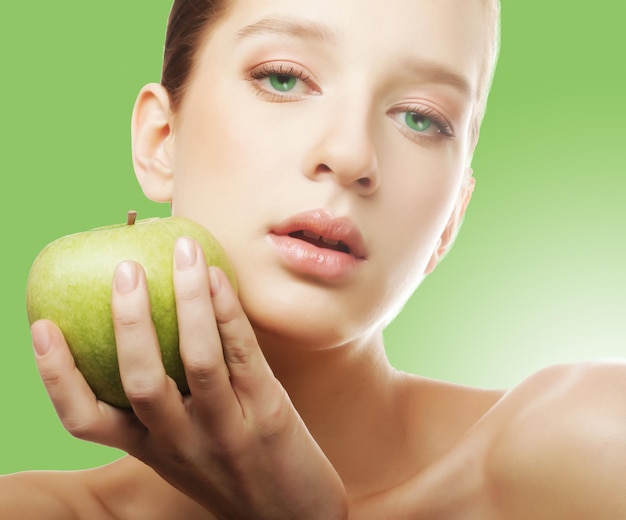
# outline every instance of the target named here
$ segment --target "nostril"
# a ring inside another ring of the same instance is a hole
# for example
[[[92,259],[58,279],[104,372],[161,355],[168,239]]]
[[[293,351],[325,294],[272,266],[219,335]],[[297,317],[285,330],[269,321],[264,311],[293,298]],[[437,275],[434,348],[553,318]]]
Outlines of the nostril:
[[[351,186],[355,188],[357,187],[362,194],[372,192],[377,189],[378,179],[375,173],[370,174],[362,170],[356,171],[339,168],[334,169],[326,163],[318,163],[315,169],[312,173],[312,178],[321,179],[329,174],[336,177],[338,183],[346,187]]]

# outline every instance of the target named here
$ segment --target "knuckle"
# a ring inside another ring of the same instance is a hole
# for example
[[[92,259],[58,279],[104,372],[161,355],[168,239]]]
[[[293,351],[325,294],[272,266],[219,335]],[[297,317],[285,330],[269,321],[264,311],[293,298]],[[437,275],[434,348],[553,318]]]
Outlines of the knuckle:
[[[40,375],[43,383],[45,387],[49,390],[53,388],[57,387],[61,385],[64,378],[64,371],[60,369],[50,368],[40,369]]]
[[[176,445],[170,445],[163,449],[163,453],[168,460],[176,467],[178,467],[188,471],[189,468],[197,466],[198,460],[198,456],[193,450],[186,446]]]
[[[79,417],[68,416],[60,418],[61,422],[66,430],[74,437],[83,440],[89,440],[96,428],[95,421],[90,417]]]
[[[251,354],[250,349],[245,340],[230,340],[224,351],[224,355],[228,364],[237,365],[246,365],[250,360]]]
[[[219,464],[223,466],[229,466],[233,461],[238,459],[244,455],[250,447],[250,444],[235,436],[218,435],[214,435],[209,439],[208,448],[212,455]]]
[[[195,302],[201,300],[207,296],[209,291],[208,286],[195,270],[182,272],[175,271],[174,280],[174,288],[176,299],[179,302],[183,304],[191,302]]]
[[[202,387],[208,387],[216,383],[218,376],[226,368],[217,363],[204,361],[188,360],[185,364],[185,370],[188,378],[193,379],[196,384]]]
[[[138,408],[144,411],[149,411],[154,409],[160,401],[163,390],[161,384],[145,378],[134,378],[124,382],[124,392],[134,408]]]
[[[236,301],[221,301],[216,302],[215,314],[216,312],[216,320],[219,326],[227,327],[236,323],[242,311]]]
[[[114,311],[112,314],[114,326],[118,330],[136,330],[141,328],[144,322],[141,315],[136,312],[128,312]]]
[[[180,303],[185,304],[194,303],[202,299],[202,292],[199,284],[185,284],[179,283],[176,287],[176,298]]]
[[[281,433],[289,422],[291,417],[292,407],[286,392],[282,387],[277,389],[275,397],[268,403],[263,412],[257,419],[257,426],[262,441],[266,444],[270,444],[280,437]]]

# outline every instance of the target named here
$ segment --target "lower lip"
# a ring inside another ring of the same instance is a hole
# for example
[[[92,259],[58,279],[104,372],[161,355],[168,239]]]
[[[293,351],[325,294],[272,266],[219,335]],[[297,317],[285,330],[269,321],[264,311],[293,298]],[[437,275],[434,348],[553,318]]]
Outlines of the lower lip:
[[[280,235],[270,234],[269,236],[283,262],[290,270],[302,275],[316,278],[324,281],[335,282],[345,280],[354,272],[362,261],[349,254],[329,249],[321,248],[302,240],[286,235]]]

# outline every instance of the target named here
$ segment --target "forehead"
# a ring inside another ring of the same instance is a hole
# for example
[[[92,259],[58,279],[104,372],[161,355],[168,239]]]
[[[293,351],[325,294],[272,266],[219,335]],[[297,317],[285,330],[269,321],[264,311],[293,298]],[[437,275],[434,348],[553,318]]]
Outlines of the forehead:
[[[215,29],[219,32],[232,35],[271,37],[272,29],[293,27],[292,33],[300,31],[302,37],[323,41],[335,50],[337,57],[356,64],[364,62],[372,68],[382,65],[397,67],[413,61],[429,61],[463,78],[474,91],[478,90],[488,52],[488,37],[490,22],[484,0],[315,0],[234,0],[228,16]]]

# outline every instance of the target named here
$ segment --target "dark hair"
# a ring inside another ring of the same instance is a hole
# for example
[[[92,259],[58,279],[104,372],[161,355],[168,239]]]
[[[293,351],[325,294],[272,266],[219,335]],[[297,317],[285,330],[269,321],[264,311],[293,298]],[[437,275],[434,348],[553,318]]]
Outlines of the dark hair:
[[[224,15],[230,5],[229,0],[174,0],[170,13],[165,38],[161,83],[169,93],[172,111],[176,111],[180,105],[192,71],[195,65],[197,52],[210,28],[218,19]]]

